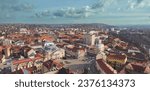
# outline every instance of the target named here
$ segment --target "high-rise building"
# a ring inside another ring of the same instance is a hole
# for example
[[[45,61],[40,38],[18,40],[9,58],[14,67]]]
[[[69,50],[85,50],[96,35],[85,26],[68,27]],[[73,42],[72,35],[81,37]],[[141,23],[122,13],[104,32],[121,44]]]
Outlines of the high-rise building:
[[[103,50],[104,52],[104,44],[103,44],[101,39],[97,38],[95,40],[95,45],[98,50],[102,52]]]
[[[96,37],[94,34],[85,34],[84,37],[84,43],[91,46],[94,45],[95,45],[95,41]]]

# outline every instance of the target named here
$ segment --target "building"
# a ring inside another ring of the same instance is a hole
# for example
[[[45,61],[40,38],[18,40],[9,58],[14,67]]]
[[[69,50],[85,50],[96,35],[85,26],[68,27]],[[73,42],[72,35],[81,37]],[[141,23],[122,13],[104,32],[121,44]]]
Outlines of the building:
[[[125,66],[125,64],[127,61],[127,56],[125,55],[114,54],[110,54],[109,56],[108,54],[106,61],[107,59],[107,61],[111,66],[117,70],[120,69],[124,64]]]
[[[0,46],[0,63],[2,63],[3,54],[2,53],[3,48],[4,47]]]
[[[84,43],[90,46],[95,45],[95,41],[96,37],[95,34],[85,34],[83,38]]]
[[[117,74],[117,71],[104,61],[102,59],[98,59],[97,61],[96,59],[96,67],[99,72],[99,73],[104,74]]]
[[[46,42],[44,45],[45,57],[46,59],[45,60],[57,59],[61,59],[61,58],[65,57],[65,50],[61,48],[58,48],[54,43]]]
[[[96,56],[96,60],[99,59],[104,59],[102,60],[106,61],[107,57],[105,53],[103,52],[99,52]]]
[[[111,54],[107,56],[107,61],[109,62],[121,64],[125,64],[127,61],[127,56],[125,55],[113,54],[115,55]]]
[[[67,45],[65,49],[66,55],[68,57],[74,58],[77,59],[82,58],[80,59],[84,58],[85,54],[86,56],[86,49],[81,47],[76,47],[73,45]]]
[[[12,44],[12,40],[8,39],[4,39],[3,42],[3,46],[7,46]]]
[[[150,74],[150,67],[148,62],[129,62],[131,63],[127,63],[125,67],[118,73],[122,74]]]
[[[136,47],[132,47],[128,49],[128,53],[141,53],[139,49]]]
[[[36,51],[30,47],[26,46],[25,46],[21,48],[22,52],[21,50],[22,55],[26,58],[34,58],[36,54]]]
[[[17,70],[11,73],[12,74],[40,74],[40,71],[36,69],[38,68],[35,66],[32,67],[24,69]]]
[[[19,41],[15,41],[15,43],[14,44],[18,46],[24,46],[25,45],[24,41],[20,40]]]
[[[60,59],[64,57],[65,57],[65,50],[60,48],[58,49],[51,54],[51,59]]]
[[[104,44],[103,44],[101,39],[97,38],[95,40],[95,45],[97,49],[101,52],[103,52],[105,48]]]
[[[25,28],[20,28],[20,33],[23,34],[29,34],[30,32]]]
[[[6,58],[9,58],[11,54],[11,46],[5,46],[4,49],[4,53]]]
[[[88,47],[87,50],[87,55],[91,56],[89,55],[94,56],[95,55],[96,56],[99,52],[99,50],[97,48],[93,47]]]
[[[11,68],[12,72],[15,72],[16,71],[28,69],[35,66],[38,71],[41,72],[42,72],[42,68],[43,58],[39,57],[37,57],[33,59],[27,58],[28,59],[15,60],[11,62]]]
[[[12,46],[11,49],[11,56],[14,58],[20,58],[21,56],[21,47],[19,46]]]
[[[49,73],[54,73],[54,74],[58,72],[63,66],[63,64],[57,60],[47,60],[49,61],[45,61],[43,64],[43,72],[49,74],[47,73],[51,74]]]

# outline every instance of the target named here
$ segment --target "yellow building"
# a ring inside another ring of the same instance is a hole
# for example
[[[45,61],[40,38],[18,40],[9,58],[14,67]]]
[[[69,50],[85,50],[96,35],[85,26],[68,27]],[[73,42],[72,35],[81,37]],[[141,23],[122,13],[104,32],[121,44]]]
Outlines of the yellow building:
[[[125,55],[120,55],[116,54],[112,55],[113,54],[107,56],[107,61],[111,63],[121,64],[125,64],[127,61],[127,56]]]

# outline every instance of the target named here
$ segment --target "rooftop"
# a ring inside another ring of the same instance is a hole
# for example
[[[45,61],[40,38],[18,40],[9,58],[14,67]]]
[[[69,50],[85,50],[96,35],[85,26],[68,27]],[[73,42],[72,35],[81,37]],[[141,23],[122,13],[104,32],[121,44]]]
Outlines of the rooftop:
[[[101,69],[107,74],[116,74],[117,73],[116,70],[113,69],[110,65],[103,61],[104,60],[98,59],[100,60],[96,60]]]
[[[31,59],[24,59],[20,60],[17,60],[13,61],[14,66],[15,64],[19,64],[27,62],[34,61]]]
[[[127,59],[127,56],[125,55],[114,54],[113,56],[112,54],[107,56],[107,60],[111,62],[117,62],[122,64],[126,63]]]

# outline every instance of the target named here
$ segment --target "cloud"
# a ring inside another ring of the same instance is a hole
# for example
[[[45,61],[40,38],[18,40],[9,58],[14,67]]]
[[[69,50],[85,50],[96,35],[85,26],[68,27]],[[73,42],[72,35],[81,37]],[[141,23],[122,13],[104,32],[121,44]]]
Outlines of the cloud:
[[[150,1],[148,0],[128,0],[128,3],[129,9],[136,9],[141,8],[150,7]]]
[[[32,10],[33,9],[33,5],[30,4],[25,2],[20,3],[20,0],[0,0],[0,9],[2,12],[5,11],[3,12],[8,11],[14,11],[12,12],[19,11],[25,11]]]
[[[11,8],[13,11],[29,11],[33,10],[33,5],[25,3],[24,4],[12,5]]]
[[[91,15],[93,11],[91,10],[89,6],[86,6],[86,7],[79,9],[73,8],[75,7],[70,7],[57,10],[53,11],[47,10],[45,10],[41,12],[36,13],[35,16],[38,17],[48,17],[57,18],[61,17],[74,18],[79,18],[83,17],[81,18],[87,17]]]
[[[81,7],[82,8],[69,7],[56,10],[51,11],[53,10],[46,10],[39,12],[35,13],[35,16],[39,18],[39,17],[43,18],[41,17],[46,17],[59,18],[63,17],[68,18],[85,18],[90,16],[96,14],[96,12],[100,11],[98,12],[103,12],[104,9],[103,8],[105,4],[105,2],[104,2],[105,0],[98,0],[98,2],[94,3],[94,4]]]
[[[106,15],[104,16],[110,16],[110,18],[113,15],[107,15],[110,13],[114,14],[113,16],[115,16],[119,17],[119,13],[124,14],[128,13],[129,14],[128,17],[129,17],[135,13],[138,12],[142,14],[147,12],[150,8],[150,0],[92,0],[90,1],[88,0],[89,5],[85,5],[85,3],[83,6],[74,4],[76,5],[74,6],[81,6],[79,7],[66,6],[65,8],[64,6],[68,4],[62,5],[59,6],[59,7],[55,7],[47,4],[45,5],[41,4],[40,6],[39,2],[46,3],[48,2],[51,3],[51,1],[45,0],[42,1],[38,0],[39,1],[38,3],[28,0],[0,0],[0,21],[5,21],[5,19],[9,18],[8,21],[10,20],[13,21],[17,20],[17,19],[21,21],[20,16],[22,19],[23,20],[32,20],[32,17],[34,21],[35,20],[41,19],[42,20],[54,19],[58,20],[65,19],[67,20],[76,19],[80,20],[80,18],[85,20],[91,18],[93,18],[92,19],[96,17],[103,16],[104,12]],[[60,7],[64,7],[63,8],[58,8]],[[80,0],[78,0],[79,2],[81,1]],[[82,3],[84,0],[83,1],[81,0]],[[16,18],[16,19],[14,18],[15,16]],[[62,2],[57,2],[60,3]],[[36,7],[33,6],[35,5]],[[33,0],[35,1],[37,0]],[[66,1],[68,0],[64,0]],[[56,1],[55,3],[57,3]],[[87,19],[84,19],[85,18]]]
[[[103,0],[99,0],[98,2],[92,5],[91,4],[91,9],[99,9],[105,6],[105,2]]]
[[[52,13],[52,16],[57,17],[62,17],[75,18],[82,18],[90,16],[94,11],[90,8],[92,7],[86,6],[80,9],[78,9],[71,7],[69,7],[65,9],[61,9],[56,11]]]
[[[0,11],[1,15],[0,13],[0,19],[4,19],[12,17],[15,17],[15,13],[16,14],[20,12],[26,12],[34,10],[33,9],[33,5],[30,4],[25,2],[20,2],[20,0],[0,0]]]
[[[35,12],[35,16],[39,18],[45,16],[43,17],[50,16],[51,15],[51,11],[49,10],[44,10],[44,11],[36,13]]]

